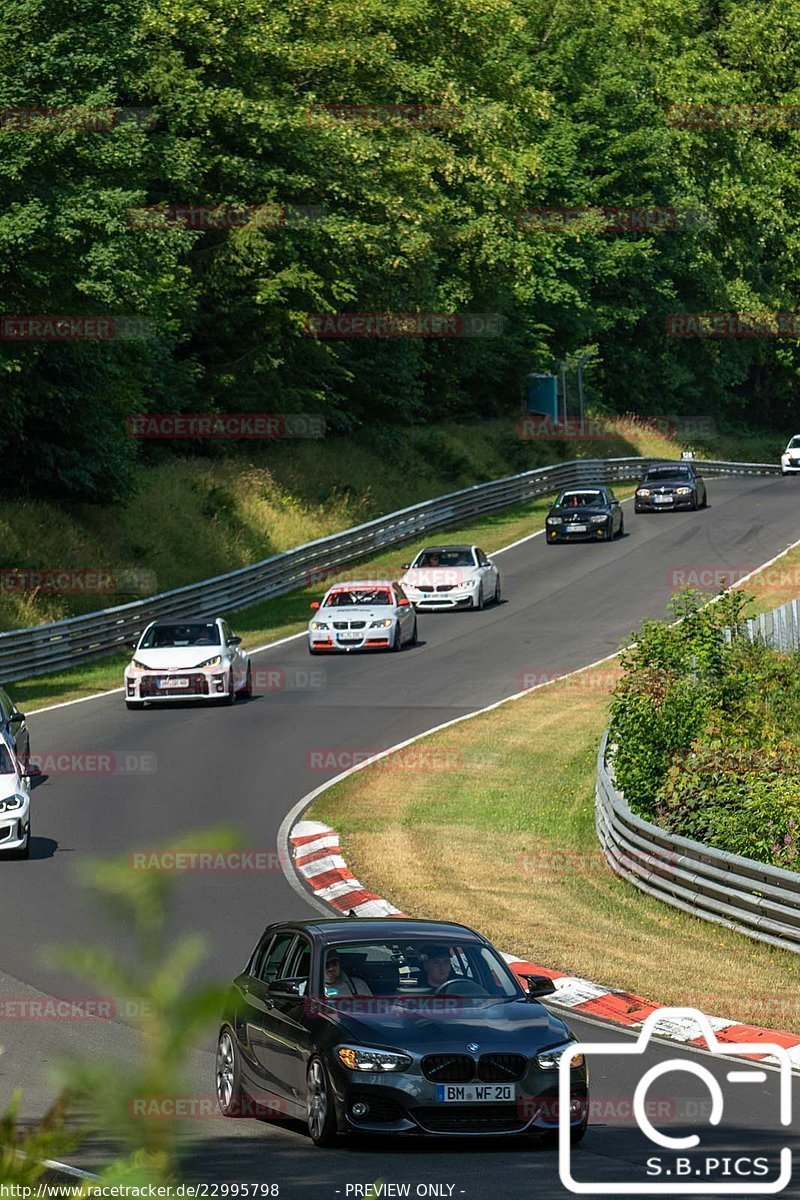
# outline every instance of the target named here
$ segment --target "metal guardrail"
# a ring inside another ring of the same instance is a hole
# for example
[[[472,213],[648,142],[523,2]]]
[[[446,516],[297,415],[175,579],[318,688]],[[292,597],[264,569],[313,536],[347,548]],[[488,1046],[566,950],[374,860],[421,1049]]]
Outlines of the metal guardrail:
[[[597,832],[605,857],[612,869],[639,889],[694,916],[732,928],[746,936],[800,954],[800,874],[732,854],[671,833],[635,815],[616,788],[607,763],[607,735],[603,736],[598,758],[595,811]],[[773,610],[743,622],[741,632],[751,640],[759,639],[781,651],[800,648],[800,601],[795,599]],[[725,629],[726,642],[732,639],[732,630]]]
[[[579,483],[624,481],[637,478],[648,465],[664,459],[632,458],[573,460],[481,484],[421,503],[271,557],[254,565],[145,599],[50,623],[0,634],[0,682],[41,675],[108,655],[125,647],[155,618],[231,613],[264,600],[308,586],[331,571],[393,545],[399,545],[421,535]],[[780,475],[780,465],[700,461],[694,463],[706,475]]]

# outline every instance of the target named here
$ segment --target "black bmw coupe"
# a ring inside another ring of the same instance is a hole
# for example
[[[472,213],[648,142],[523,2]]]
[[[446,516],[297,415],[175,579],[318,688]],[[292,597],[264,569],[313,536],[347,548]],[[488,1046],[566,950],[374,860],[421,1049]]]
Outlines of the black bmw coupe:
[[[216,1090],[221,1112],[228,1117],[278,1114],[304,1121],[315,1144],[330,1145],[343,1133],[442,1135],[529,1135],[541,1141],[554,1142],[558,1132],[559,1060],[576,1042],[567,1025],[543,1007],[538,998],[555,991],[550,978],[530,975],[526,992],[501,956],[485,938],[465,926],[400,918],[380,919],[338,918],[269,925],[243,971],[233,982],[222,1020],[217,1049]],[[570,1074],[569,1119],[573,1143],[583,1137],[588,1117],[587,1069],[581,1056],[575,1057]]]
[[[682,509],[694,510],[707,507],[707,496],[705,483],[693,464],[685,462],[667,462],[650,467],[637,488],[634,501],[635,513]]]

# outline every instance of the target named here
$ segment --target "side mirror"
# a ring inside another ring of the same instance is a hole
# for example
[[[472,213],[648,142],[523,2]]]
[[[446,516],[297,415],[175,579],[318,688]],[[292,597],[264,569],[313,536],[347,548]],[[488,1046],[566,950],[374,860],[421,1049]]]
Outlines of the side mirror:
[[[228,646],[240,646],[242,639],[238,636],[233,636],[228,639]]]
[[[406,607],[410,606],[410,601],[406,597],[402,597],[404,598],[399,599],[398,604],[399,607]]]
[[[27,767],[24,770],[24,774],[28,779],[41,776],[42,770],[38,764],[28,763]]]
[[[10,723],[14,724],[21,723],[25,721],[25,715],[19,710],[15,708],[12,712],[10,716]]]
[[[269,996],[279,998],[298,998],[302,995],[301,986],[307,981],[303,978],[286,978],[272,981],[267,986],[266,991]]]
[[[544,996],[555,994],[556,989],[552,979],[547,976],[529,974],[522,977],[526,979],[527,984],[526,991],[528,999],[539,999]]]
[[[405,563],[401,564],[401,570],[407,570],[411,568],[411,564],[409,563]]]
[[[316,601],[312,601],[310,605],[310,609],[315,611],[320,609],[320,602]]]
[[[138,644],[138,639],[130,641],[126,641],[124,644],[124,647],[131,652],[135,651]]]

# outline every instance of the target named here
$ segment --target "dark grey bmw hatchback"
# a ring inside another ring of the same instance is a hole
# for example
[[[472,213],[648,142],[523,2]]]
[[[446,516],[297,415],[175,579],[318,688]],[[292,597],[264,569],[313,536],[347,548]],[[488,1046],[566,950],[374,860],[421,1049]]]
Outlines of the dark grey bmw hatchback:
[[[520,1134],[552,1143],[558,1135],[559,1059],[575,1040],[569,1028],[539,1002],[555,988],[545,976],[527,976],[527,992],[489,941],[466,926],[401,918],[381,919],[338,918],[276,924],[266,928],[245,969],[232,983],[221,1024],[217,1048],[216,1089],[220,1109],[226,1117],[278,1115],[304,1120],[316,1145],[332,1145],[339,1134],[356,1133],[487,1136]],[[573,1143],[583,1137],[589,1112],[586,1062],[577,1055],[570,1071],[569,1117]]]

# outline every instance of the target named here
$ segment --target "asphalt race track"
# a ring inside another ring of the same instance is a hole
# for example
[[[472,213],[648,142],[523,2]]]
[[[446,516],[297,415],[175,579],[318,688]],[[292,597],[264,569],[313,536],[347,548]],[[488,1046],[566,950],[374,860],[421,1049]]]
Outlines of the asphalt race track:
[[[231,708],[183,706],[127,713],[120,694],[57,709],[31,718],[34,752],[142,754],[148,769],[109,774],[50,773],[33,791],[33,848],[30,862],[0,862],[0,894],[6,919],[0,926],[0,997],[23,998],[39,992],[75,998],[98,990],[43,961],[43,950],[55,944],[113,944],[125,954],[125,940],[73,882],[75,863],[89,855],[112,856],[157,849],[181,834],[222,824],[243,830],[245,848],[272,853],[276,868],[266,872],[193,874],[181,880],[175,930],[202,930],[210,945],[209,973],[225,979],[238,972],[265,923],[315,913],[277,869],[277,835],[286,813],[301,797],[348,766],[353,753],[373,752],[519,691],[536,679],[585,665],[615,651],[644,616],[664,616],[677,569],[730,570],[740,575],[773,557],[798,538],[799,482],[777,477],[710,481],[708,511],[635,516],[626,503],[626,537],[609,545],[546,546],[538,536],[500,555],[504,602],[481,613],[421,614],[420,645],[397,655],[310,658],[302,638],[263,652],[253,662],[263,681],[252,700]],[[217,1119],[197,1120],[187,1150],[186,1178],[209,1181],[278,1183],[281,1197],[357,1198],[350,1185],[390,1182],[443,1186],[438,1195],[470,1198],[567,1195],[558,1178],[557,1154],[508,1140],[351,1142],[333,1152],[314,1149],[299,1125]],[[123,1063],[135,1055],[135,1033],[123,1022],[4,1021],[0,1030],[0,1106],[16,1086],[24,1089],[26,1114],[41,1112],[49,1095],[48,1072],[63,1053],[108,1054]],[[771,1153],[784,1143],[779,1132],[755,1134],[753,1114],[777,1113],[777,1072],[748,1087],[726,1083],[724,1067],[707,1055],[654,1045],[645,1059],[649,1065],[666,1057],[710,1064],[728,1096],[724,1125],[714,1133],[716,1152]],[[575,1160],[582,1180],[642,1180],[642,1162],[655,1151],[630,1121],[604,1120],[601,1110]],[[695,1132],[707,1090],[689,1075],[659,1087],[681,1132]],[[632,1095],[636,1077],[627,1064],[607,1059],[593,1069],[593,1097],[614,1103]],[[213,1095],[213,1044],[191,1063],[192,1095]],[[621,1040],[624,1033],[577,1019],[571,1023],[580,1039]],[[92,1167],[108,1149],[96,1143],[76,1161]]]

